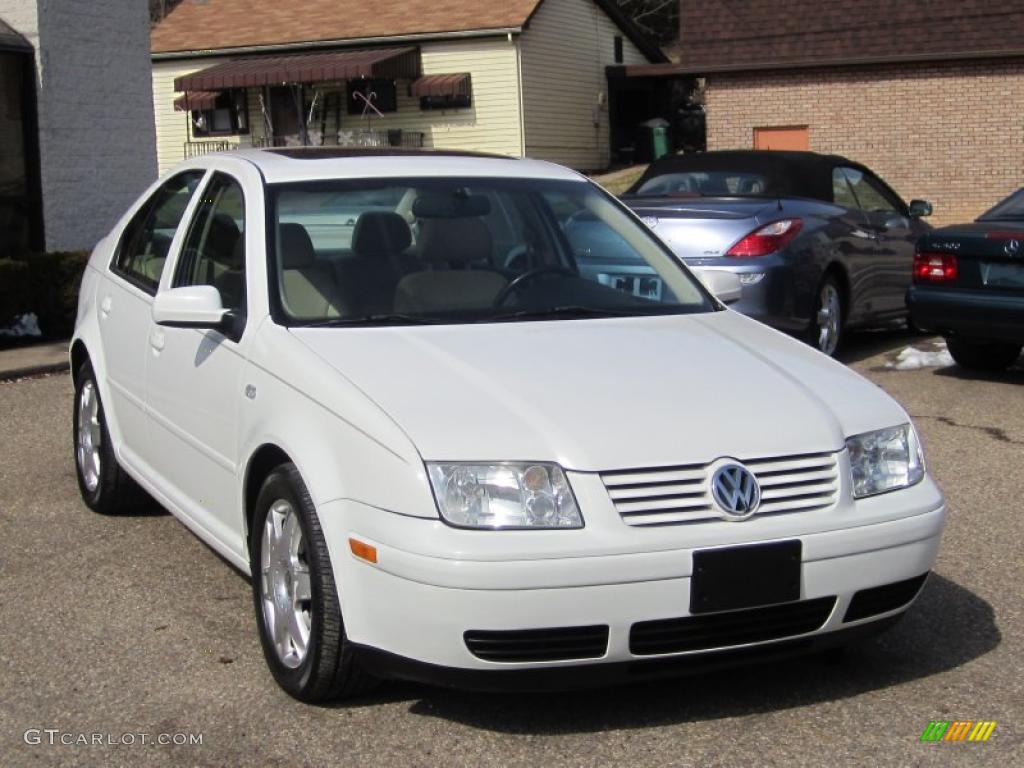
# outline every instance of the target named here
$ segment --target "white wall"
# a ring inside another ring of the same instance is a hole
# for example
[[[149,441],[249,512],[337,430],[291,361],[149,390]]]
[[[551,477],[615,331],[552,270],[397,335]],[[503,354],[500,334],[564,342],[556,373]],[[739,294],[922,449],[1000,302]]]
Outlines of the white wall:
[[[37,84],[40,134],[40,157],[46,246],[47,250],[91,249],[157,173],[149,48],[149,21],[147,3],[133,0],[0,0],[0,17],[28,39],[36,49]]]
[[[529,157],[557,162],[582,170],[606,169],[610,158],[606,67],[614,64],[614,37],[623,34],[624,65],[649,63],[645,56],[622,32],[606,13],[591,0],[544,0],[521,37],[526,153]]]

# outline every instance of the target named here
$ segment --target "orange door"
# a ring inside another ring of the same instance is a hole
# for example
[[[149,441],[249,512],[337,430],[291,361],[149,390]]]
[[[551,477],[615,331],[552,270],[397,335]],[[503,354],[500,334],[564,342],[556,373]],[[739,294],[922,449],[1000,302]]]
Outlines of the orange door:
[[[789,126],[787,127],[764,127],[754,128],[754,149],[763,150],[789,150],[806,151],[810,149],[809,142],[809,131],[808,126]]]

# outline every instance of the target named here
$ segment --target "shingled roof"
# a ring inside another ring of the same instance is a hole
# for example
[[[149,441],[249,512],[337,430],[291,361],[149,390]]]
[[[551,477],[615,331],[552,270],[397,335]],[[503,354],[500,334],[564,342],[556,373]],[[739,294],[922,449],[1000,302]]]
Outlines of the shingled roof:
[[[694,73],[826,65],[1020,55],[1024,55],[1024,41],[1017,32],[1024,27],[1024,10],[1019,3],[991,0],[852,0],[681,0],[681,59],[679,68]]]
[[[526,27],[543,0],[335,0],[184,0],[151,32],[151,49],[154,54],[219,51],[240,48],[254,48],[368,40],[415,36],[442,36],[481,31],[518,31]],[[595,0],[637,46],[654,61],[664,60],[659,50],[639,33],[611,0]]]

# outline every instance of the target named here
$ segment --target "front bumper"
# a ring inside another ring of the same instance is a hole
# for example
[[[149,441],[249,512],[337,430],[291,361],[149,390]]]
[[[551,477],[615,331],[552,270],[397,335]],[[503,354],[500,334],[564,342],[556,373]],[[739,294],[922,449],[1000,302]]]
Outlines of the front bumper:
[[[913,286],[907,292],[906,299],[912,321],[920,329],[947,335],[956,335],[981,341],[997,341],[1013,343],[1024,343],[1024,296],[1015,296],[991,291]]]
[[[320,508],[321,523],[330,549],[348,635],[372,668],[418,679],[449,679],[458,684],[484,688],[477,673],[497,673],[492,679],[508,678],[511,671],[548,671],[597,666],[629,675],[639,661],[648,670],[658,659],[678,667],[705,663],[696,659],[712,652],[719,660],[754,653],[783,653],[815,643],[838,641],[840,631],[871,631],[903,612],[914,595],[893,609],[850,621],[843,621],[855,592],[927,574],[935,560],[945,514],[940,493],[929,479],[913,488],[865,501],[876,507],[899,505],[907,515],[870,524],[795,535],[801,514],[769,516],[765,520],[704,526],[703,536],[687,525],[673,530],[630,530],[619,520],[587,518],[591,556],[555,555],[584,531],[508,532],[458,532],[437,521],[407,518],[350,501],[335,501]],[[834,597],[836,601],[819,627],[793,636],[664,654],[632,653],[630,635],[636,623],[688,617],[694,550],[715,546],[756,543],[798,537],[803,545],[800,601]],[[467,648],[466,632],[582,627],[607,626],[607,644],[601,655],[569,660],[496,662],[479,658]],[[377,547],[377,565],[358,560],[347,548],[350,535]],[[728,530],[730,539],[710,543],[716,531]],[[676,546],[687,539],[704,539],[698,546]],[[636,545],[647,539],[646,551]]]

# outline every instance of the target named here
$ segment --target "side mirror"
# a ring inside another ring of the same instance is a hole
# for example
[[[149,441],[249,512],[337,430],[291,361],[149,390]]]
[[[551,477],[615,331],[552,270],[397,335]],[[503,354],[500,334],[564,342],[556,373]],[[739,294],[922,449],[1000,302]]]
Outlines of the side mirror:
[[[725,304],[730,304],[739,301],[742,295],[742,288],[739,276],[735,273],[730,271],[717,269],[695,269],[694,271],[708,290],[714,294],[718,300]]]
[[[933,212],[933,207],[931,203],[925,200],[915,199],[910,202],[909,207],[909,216],[913,218],[929,217]]]
[[[221,295],[215,287],[207,285],[197,285],[169,289],[158,293],[152,307],[153,321],[159,325],[170,327],[223,330],[226,326],[231,313],[223,307]]]

